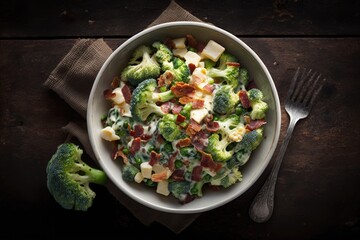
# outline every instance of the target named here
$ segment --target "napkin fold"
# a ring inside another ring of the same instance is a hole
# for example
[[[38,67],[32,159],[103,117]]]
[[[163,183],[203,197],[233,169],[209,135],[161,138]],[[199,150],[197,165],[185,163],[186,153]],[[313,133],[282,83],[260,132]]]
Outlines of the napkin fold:
[[[43,84],[46,87],[54,91],[68,104],[83,117],[83,122],[78,123],[73,121],[62,127],[63,130],[79,140],[85,151],[96,163],[97,161],[92,150],[88,136],[86,124],[86,111],[88,98],[94,81],[98,72],[105,61],[109,57],[113,50],[101,39],[78,39],[74,45],[50,74]],[[177,234],[185,229],[201,214],[173,214],[157,211],[142,205],[136,202],[121,191],[110,181],[106,186],[109,191],[124,207],[128,208],[139,221],[148,226],[157,221]],[[173,0],[169,5],[148,27],[156,25],[161,23],[175,21],[201,21],[184,9]]]

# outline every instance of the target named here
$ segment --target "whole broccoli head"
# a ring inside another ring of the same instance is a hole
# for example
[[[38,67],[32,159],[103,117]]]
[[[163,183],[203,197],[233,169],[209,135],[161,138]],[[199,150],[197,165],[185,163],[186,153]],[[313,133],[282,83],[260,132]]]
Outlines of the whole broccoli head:
[[[57,150],[53,155],[47,165],[46,171],[47,177],[47,188],[56,201],[65,209],[71,209],[85,211],[90,207],[91,207],[96,194],[90,187],[90,183],[102,185],[107,181],[107,176],[102,170],[96,169],[91,167],[81,160],[83,152],[78,146],[72,143],[65,143],[58,146]]]
[[[251,89],[247,92],[249,100],[250,100],[250,105],[252,108],[250,115],[251,119],[261,119],[265,118],[266,113],[268,109],[269,108],[267,103],[262,100],[263,98],[263,94],[259,89],[255,88]]]
[[[239,97],[235,92],[234,94],[233,88],[229,85],[222,85],[215,93],[214,97],[213,106],[213,110],[215,113],[222,114],[226,114],[231,113],[235,111],[235,107],[239,102]]]
[[[157,41],[152,44],[152,46],[156,49],[155,56],[157,61],[161,64],[163,64],[163,62],[170,62],[173,58],[173,54],[171,50],[164,44],[158,41]]]
[[[152,78],[156,78],[160,75],[161,69],[159,64],[156,59],[155,55],[151,56],[152,52],[149,46],[142,45],[136,49],[133,53],[128,65],[123,69],[121,73],[121,77],[123,81],[127,81],[133,86],[137,86],[138,84],[146,79]]]
[[[174,57],[173,61],[167,62],[163,62],[162,69],[162,70],[166,72],[170,72],[174,77],[173,82],[186,82],[186,84],[189,80],[190,74],[190,70],[186,63],[182,59],[175,57]]]
[[[159,121],[158,126],[159,133],[163,136],[164,139],[170,142],[172,142],[178,139],[182,136],[182,132],[180,126],[176,124],[176,115],[168,114],[167,114]]]
[[[166,113],[162,111],[160,106],[156,105],[157,102],[165,102],[170,100],[176,96],[170,90],[163,92],[156,92],[157,88],[157,81],[154,79],[148,79],[141,82],[134,90],[130,102],[130,110],[133,117],[136,121],[144,122],[148,117],[152,113],[162,116]]]

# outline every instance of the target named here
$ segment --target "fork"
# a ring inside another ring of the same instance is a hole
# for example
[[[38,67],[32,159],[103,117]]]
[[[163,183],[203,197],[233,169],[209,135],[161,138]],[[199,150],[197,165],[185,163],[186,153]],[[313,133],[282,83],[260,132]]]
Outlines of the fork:
[[[321,79],[321,75],[311,69],[301,68],[299,66],[294,76],[285,101],[285,109],[290,118],[290,122],[284,139],[276,159],[272,168],[271,172],[250,206],[249,213],[250,218],[254,221],[260,223],[268,221],[273,213],[274,203],[274,194],[277,177],[280,166],[295,126],[298,120],[306,118],[309,114],[315,99],[322,87],[325,79]]]

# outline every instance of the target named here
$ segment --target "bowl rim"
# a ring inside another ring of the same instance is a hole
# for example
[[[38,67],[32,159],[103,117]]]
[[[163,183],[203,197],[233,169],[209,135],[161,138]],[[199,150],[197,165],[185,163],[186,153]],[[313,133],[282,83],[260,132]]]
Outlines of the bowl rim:
[[[163,23],[149,27],[135,34],[117,47],[104,62],[96,76],[89,95],[87,107],[86,122],[90,144],[96,159],[102,168],[106,173],[107,169],[97,150],[96,143],[93,133],[94,133],[90,120],[93,114],[91,106],[92,106],[94,93],[102,75],[112,60],[114,56],[135,39],[141,36],[152,32],[158,29],[162,28],[178,26],[193,26],[209,28],[226,36],[241,45],[256,61],[260,66],[269,82],[270,87],[273,94],[275,105],[275,117],[277,120],[274,131],[273,142],[270,149],[267,152],[266,159],[266,163],[262,165],[262,167],[257,170],[257,174],[252,177],[249,184],[244,187],[240,193],[232,195],[232,197],[206,207],[188,208],[184,209],[178,208],[171,208],[157,205],[136,196],[126,190],[110,175],[109,177],[111,182],[121,191],[133,200],[142,204],[143,205],[156,210],[169,213],[186,214],[198,213],[208,211],[224,205],[245,193],[248,189],[254,185],[269,164],[274,153],[277,147],[281,128],[281,106],[277,90],[275,84],[267,67],[256,53],[245,43],[238,37],[227,31],[221,28],[211,24],[203,22],[187,21],[176,21],[170,22]]]

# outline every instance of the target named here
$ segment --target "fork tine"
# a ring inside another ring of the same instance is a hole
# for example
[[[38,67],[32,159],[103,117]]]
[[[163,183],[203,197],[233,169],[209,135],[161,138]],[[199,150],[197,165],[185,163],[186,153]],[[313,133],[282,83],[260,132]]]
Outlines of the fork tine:
[[[316,72],[315,72],[312,76],[308,83],[304,89],[306,89],[305,94],[306,95],[300,98],[303,99],[303,104],[306,106],[308,106],[310,103],[309,99],[310,100],[314,93],[315,88],[316,90],[317,84],[321,76],[321,74],[318,74],[318,76]],[[316,77],[315,81],[313,83],[313,79]],[[309,86],[310,84],[311,82],[311,86]],[[316,76],[317,75],[317,78]]]
[[[309,76],[306,77],[306,82],[302,84],[301,89],[301,91],[298,97],[297,101],[305,105],[306,105],[307,99],[311,96],[313,88],[317,85],[316,84],[318,79],[317,78],[314,83],[314,79],[316,78],[317,72],[315,72],[311,74],[310,78],[308,78]],[[310,72],[309,73],[310,75]]]
[[[306,68],[303,68],[302,71],[301,77],[295,81],[295,90],[293,89],[292,88],[291,92],[293,92],[291,98],[292,101],[297,101],[297,100],[299,97],[300,92],[305,88],[303,88],[304,84],[304,80],[308,78],[312,71],[312,69],[311,69],[307,72]],[[290,92],[290,90],[288,91]]]
[[[326,79],[324,79],[326,78],[322,79],[318,85],[319,85],[315,91],[312,95],[310,101],[308,105],[309,109],[310,107],[310,110],[317,95],[318,95],[322,88]]]
[[[300,73],[300,67],[298,67],[296,72],[291,83],[290,87],[288,91],[288,94],[287,98],[292,98],[296,84],[297,81]]]

